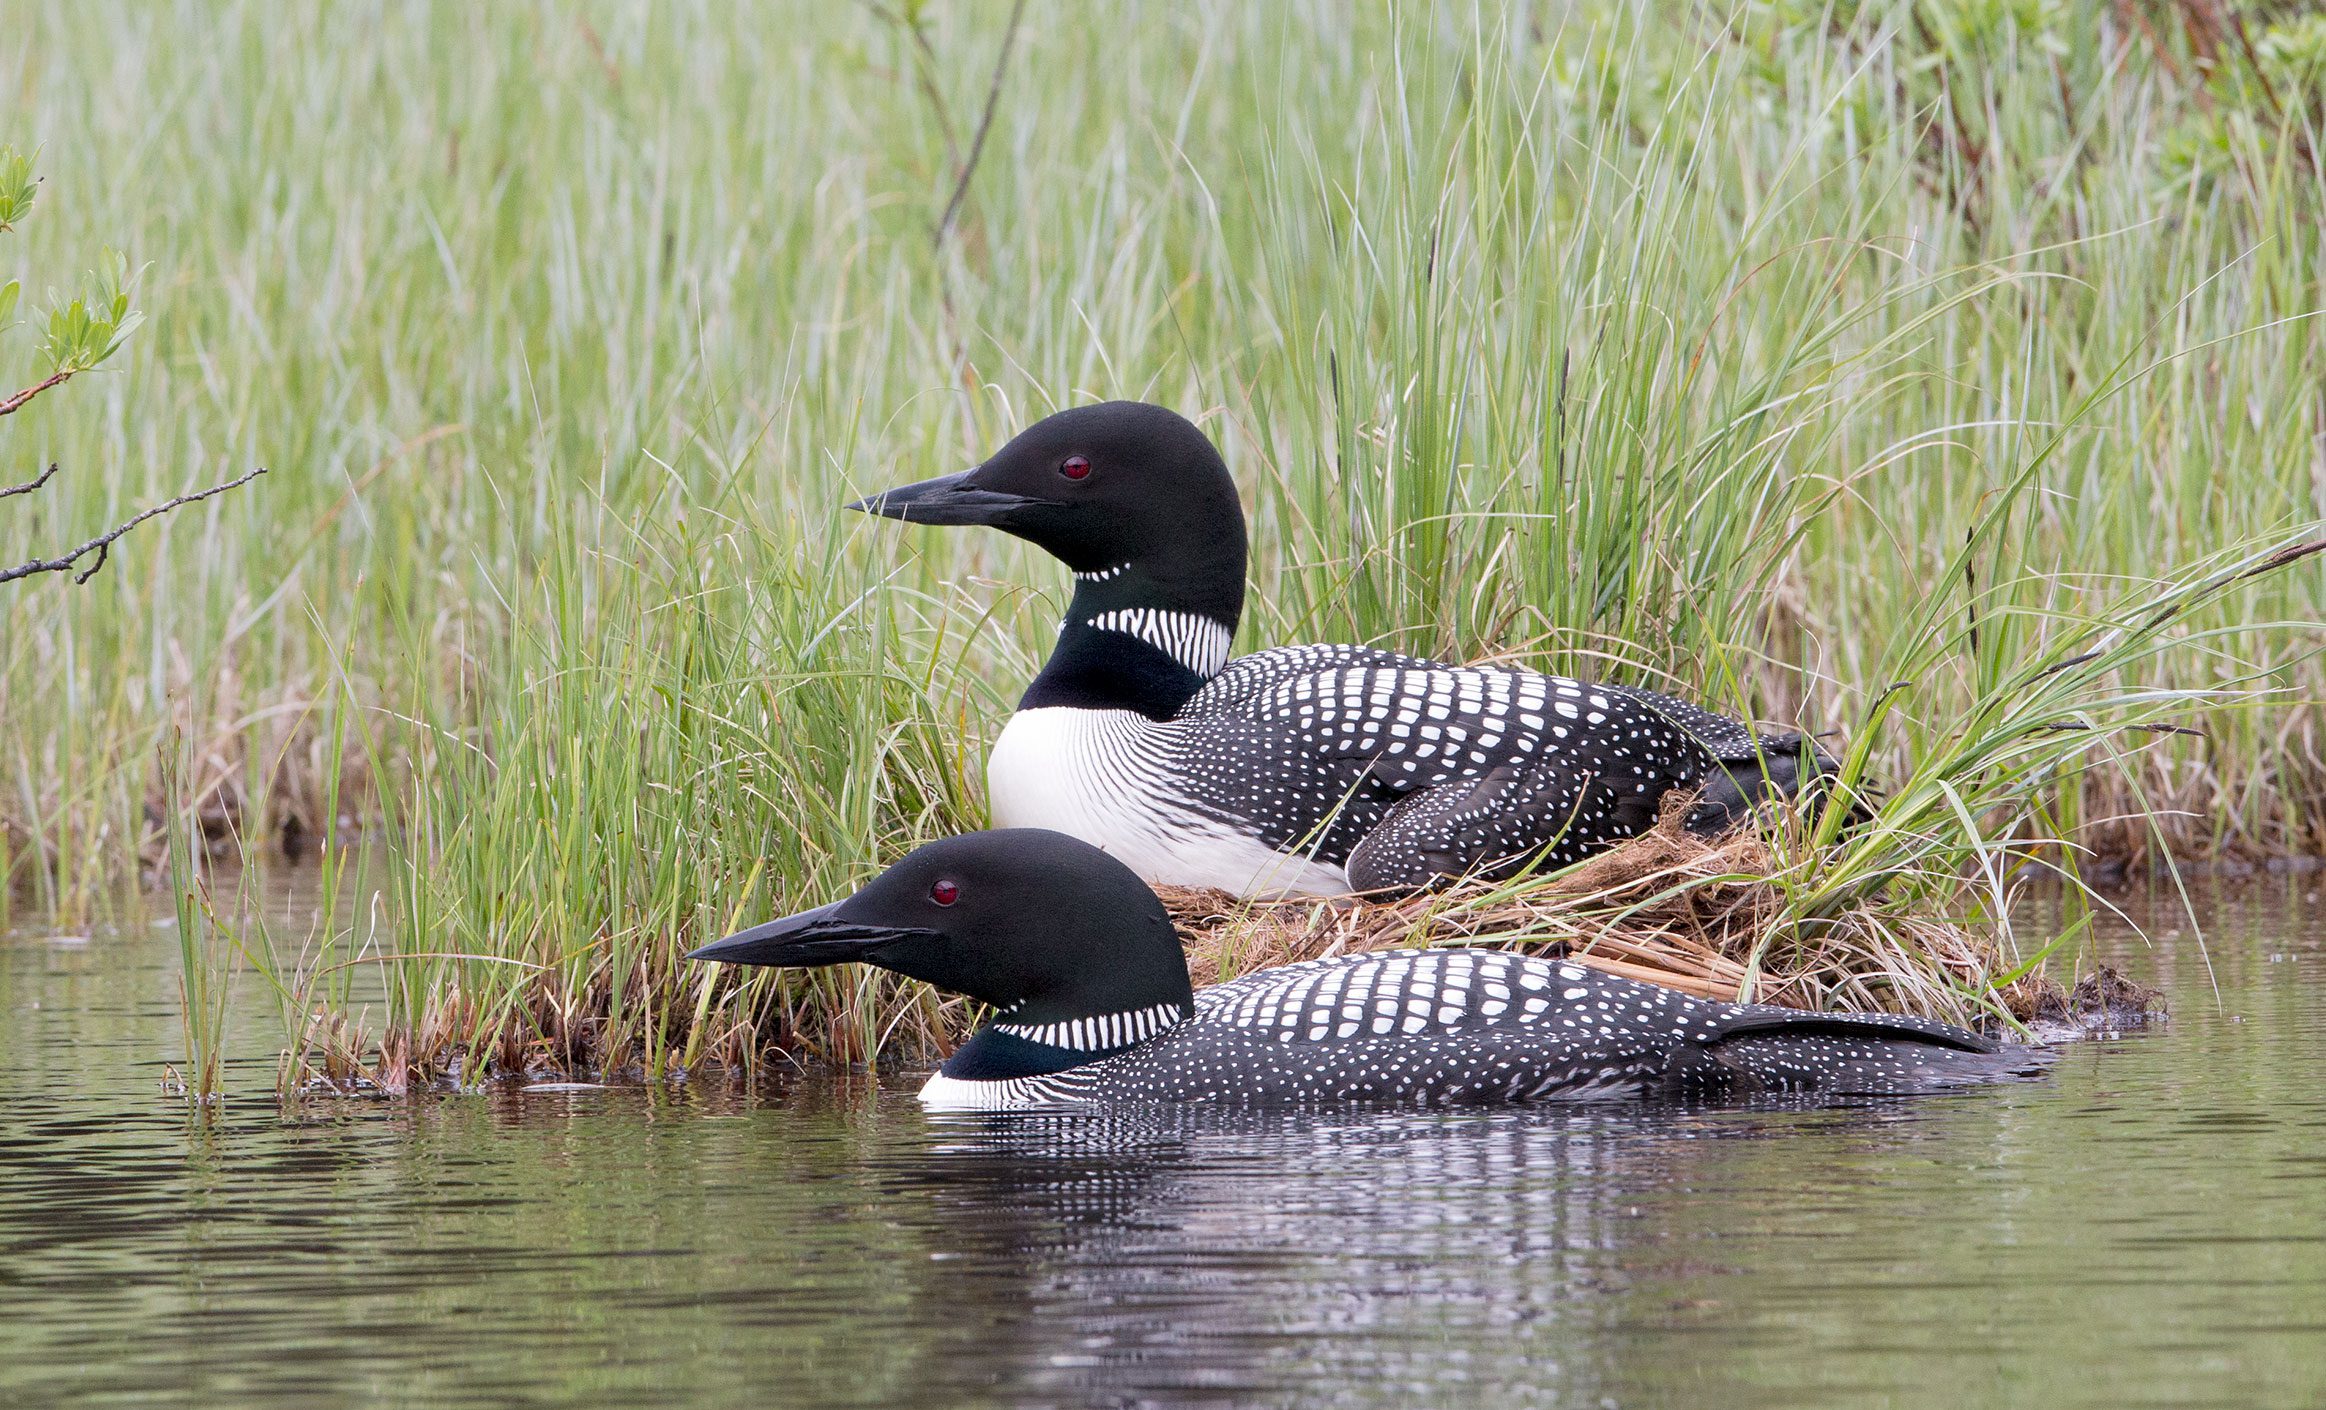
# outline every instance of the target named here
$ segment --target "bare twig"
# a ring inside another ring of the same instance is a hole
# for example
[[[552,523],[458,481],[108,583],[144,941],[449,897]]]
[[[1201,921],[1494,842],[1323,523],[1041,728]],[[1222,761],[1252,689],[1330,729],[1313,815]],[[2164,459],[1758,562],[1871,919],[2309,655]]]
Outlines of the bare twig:
[[[52,462],[42,474],[33,481],[6,487],[0,487],[0,498],[26,494],[39,490],[60,471],[58,465]]]
[[[60,385],[75,375],[75,370],[59,370],[40,382],[17,392],[0,400],[0,416],[12,415],[39,395]]]
[[[957,137],[949,107],[936,81],[937,57],[917,12],[910,16],[898,12],[877,0],[865,0],[866,6],[875,16],[908,36],[914,48],[914,78],[937,122],[946,151],[947,166],[957,170],[961,162]]]
[[[71,572],[79,560],[93,553],[97,560],[74,577],[75,584],[84,584],[104,566],[111,544],[144,522],[176,508],[215,496],[243,485],[268,472],[262,466],[236,480],[177,497],[142,512],[120,525],[63,555],[48,559],[36,559],[13,568],[0,569],[0,584],[46,572]]]
[[[980,159],[995,116],[1011,52],[1025,5],[1025,0],[1014,0],[993,72],[985,105],[966,157],[960,167],[954,189],[933,234],[933,246],[941,247],[952,227]]]
[[[2238,41],[2250,71],[2258,82],[2273,119],[2282,123],[2285,115],[2279,96],[2253,41],[2244,15],[2233,10],[2221,16]]]
[[[607,78],[610,89],[618,93],[621,87],[621,75],[618,67],[609,54],[598,32],[585,18],[577,22],[586,44]]]
[[[1973,136],[1963,110],[1953,64],[1949,61],[1941,63],[1936,72],[1951,124],[1949,147],[1962,163],[1965,175],[1949,194],[1958,201],[1961,214],[1975,236],[1981,233],[1983,221],[1976,200],[1983,192],[1988,148]],[[1943,49],[1920,9],[1915,8],[1913,18],[1918,38],[1926,51],[1943,56]]]

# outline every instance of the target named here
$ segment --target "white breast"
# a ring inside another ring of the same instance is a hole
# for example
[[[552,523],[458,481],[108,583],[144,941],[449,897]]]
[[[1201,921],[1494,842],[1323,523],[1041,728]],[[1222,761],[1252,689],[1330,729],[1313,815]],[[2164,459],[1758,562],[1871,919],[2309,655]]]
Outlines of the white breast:
[[[1255,838],[1209,817],[1187,800],[1175,762],[1183,726],[1149,720],[1135,711],[1043,706],[1015,713],[988,758],[990,816],[995,827],[1040,827],[1066,833],[1109,851],[1150,884],[1219,888],[1236,895],[1341,894],[1349,890],[1346,872],[1339,866],[1274,851]]]

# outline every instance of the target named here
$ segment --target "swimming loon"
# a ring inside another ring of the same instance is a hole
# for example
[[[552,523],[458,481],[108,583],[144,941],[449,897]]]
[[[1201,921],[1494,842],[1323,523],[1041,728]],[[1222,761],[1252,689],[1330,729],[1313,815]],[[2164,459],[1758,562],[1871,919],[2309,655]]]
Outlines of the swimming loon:
[[[1561,866],[1649,828],[1668,789],[1702,790],[1688,823],[1700,833],[1722,830],[1771,794],[1791,794],[1832,764],[1799,733],[1757,735],[1742,724],[1665,695],[1497,666],[1458,667],[1359,646],[1295,645],[1228,659],[1245,592],[1246,529],[1234,482],[1210,440],[1187,420],[1160,406],[1118,401],[1063,410],[1034,424],[978,468],[889,490],[848,507],[915,523],[995,526],[1043,547],[1073,570],[1073,596],[1053,651],[998,740],[987,765],[994,825],[1058,828],[1110,850],[1150,883],[1216,887],[1240,895],[1410,890],[1465,873],[1500,879],[1538,860]]]
[[[1054,831],[1013,828],[957,836],[920,847],[847,899],[748,929],[692,952],[690,959],[784,967],[867,962],[991,1004],[996,1011],[920,1091],[930,1108],[983,1110],[1173,1102],[1249,1107],[1355,1102],[1442,1106],[1677,1095],[1734,1096],[1768,1092],[1895,1094],[1997,1079],[2032,1066],[2026,1049],[2014,1054],[1969,1031],[1923,1019],[1873,1014],[1830,1014],[1706,1001],[1564,962],[1484,949],[1396,950],[1289,964],[1193,993],[1180,941],[1157,895],[1108,852]]]

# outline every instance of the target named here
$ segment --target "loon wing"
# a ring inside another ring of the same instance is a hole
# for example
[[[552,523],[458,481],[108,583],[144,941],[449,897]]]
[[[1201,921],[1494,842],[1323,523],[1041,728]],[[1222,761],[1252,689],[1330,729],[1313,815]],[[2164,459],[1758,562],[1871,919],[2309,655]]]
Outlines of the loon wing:
[[[1782,753],[1801,745],[1760,740],[1745,725],[1670,697],[1513,668],[1453,666],[1366,648],[1300,645],[1240,657],[1191,701],[1182,718],[1209,725],[1233,744],[1224,752],[1252,763],[1281,787],[1262,791],[1257,819],[1271,846],[1294,846],[1338,807],[1322,851],[1331,860],[1348,859],[1359,887],[1410,887],[1506,862],[1506,871],[1546,851],[1553,862],[1571,861],[1647,829],[1670,788],[1708,786],[1693,823],[1709,830],[1730,824],[1771,792],[1788,792],[1817,765]]]
[[[1609,839],[1636,835],[1652,828],[1667,782],[1655,786],[1594,776],[1555,756],[1498,765],[1482,774],[1416,789],[1392,807],[1349,853],[1346,869],[1351,887],[1360,892],[1415,889],[1443,877],[1469,875],[1494,881],[1513,874],[1540,858],[1553,867],[1577,861]]]

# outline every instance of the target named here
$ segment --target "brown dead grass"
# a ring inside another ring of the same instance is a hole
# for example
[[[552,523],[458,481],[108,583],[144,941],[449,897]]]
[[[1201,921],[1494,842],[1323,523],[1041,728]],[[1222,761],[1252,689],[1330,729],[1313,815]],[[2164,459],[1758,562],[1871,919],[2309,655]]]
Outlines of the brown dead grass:
[[[1809,928],[1789,923],[1782,887],[1789,864],[1763,835],[1745,830],[1720,839],[1697,838],[1682,826],[1689,799],[1668,802],[1655,830],[1556,875],[1519,886],[1474,884],[1390,901],[1355,898],[1240,901],[1221,891],[1162,888],[1161,893],[1187,945],[1191,973],[1198,987],[1294,961],[1428,944],[1469,943],[1570,959],[1614,975],[1721,1001],[1753,1000],[1809,1009],[1851,1008],[1916,1013],[1963,1022],[1978,1021],[1976,996],[1991,993],[2018,1018],[2062,1000],[2057,982],[2039,974],[2001,985],[2010,966],[1987,936],[1951,922],[1862,904]]]

